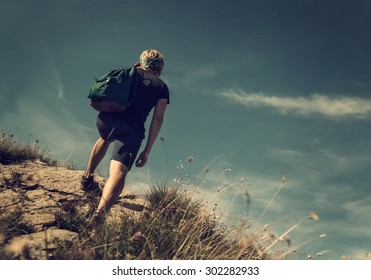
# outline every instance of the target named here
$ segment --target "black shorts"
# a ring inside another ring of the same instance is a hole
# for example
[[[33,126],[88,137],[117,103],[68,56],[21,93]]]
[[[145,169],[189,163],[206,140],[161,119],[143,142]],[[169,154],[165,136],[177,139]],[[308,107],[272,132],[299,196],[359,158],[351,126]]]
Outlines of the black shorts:
[[[135,160],[141,145],[143,138],[139,133],[132,129],[118,113],[112,113],[100,112],[97,117],[96,123],[98,131],[102,139],[109,142],[114,142],[114,145],[111,159],[118,161],[124,164],[130,170]]]

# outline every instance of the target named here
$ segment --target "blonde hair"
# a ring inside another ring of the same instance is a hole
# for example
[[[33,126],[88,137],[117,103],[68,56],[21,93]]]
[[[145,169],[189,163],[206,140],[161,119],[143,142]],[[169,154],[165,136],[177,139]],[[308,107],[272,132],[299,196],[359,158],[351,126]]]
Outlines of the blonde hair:
[[[140,64],[144,69],[153,71],[154,72],[159,75],[160,75],[164,66],[164,58],[162,54],[158,51],[153,49],[149,49],[142,52],[140,56]]]

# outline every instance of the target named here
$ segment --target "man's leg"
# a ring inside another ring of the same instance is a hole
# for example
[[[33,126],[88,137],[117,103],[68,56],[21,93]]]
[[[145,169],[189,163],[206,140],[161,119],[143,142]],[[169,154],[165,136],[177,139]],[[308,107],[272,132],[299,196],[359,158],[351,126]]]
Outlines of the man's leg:
[[[129,170],[127,166],[120,162],[115,160],[111,160],[110,167],[110,174],[108,179],[103,189],[103,193],[97,208],[96,212],[101,213],[107,213],[117,200],[122,191],[124,187],[125,181],[126,176]]]
[[[87,166],[87,168],[84,174],[84,177],[89,178],[93,173],[94,175],[95,170],[104,157],[109,147],[110,143],[106,141],[101,138],[99,138],[94,145],[92,149],[90,157]]]

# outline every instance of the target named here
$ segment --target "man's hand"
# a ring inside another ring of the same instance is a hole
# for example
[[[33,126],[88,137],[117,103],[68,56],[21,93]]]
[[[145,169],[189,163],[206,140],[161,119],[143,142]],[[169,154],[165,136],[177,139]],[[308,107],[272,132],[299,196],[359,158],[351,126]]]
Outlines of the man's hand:
[[[146,163],[148,159],[148,157],[149,155],[147,151],[143,151],[138,157],[135,163],[136,167],[143,167]]]

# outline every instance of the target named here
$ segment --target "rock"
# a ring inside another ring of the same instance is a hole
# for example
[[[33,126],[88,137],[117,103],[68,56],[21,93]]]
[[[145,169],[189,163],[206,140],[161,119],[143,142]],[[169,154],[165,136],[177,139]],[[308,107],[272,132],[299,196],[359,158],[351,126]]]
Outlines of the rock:
[[[23,258],[24,250],[28,249],[28,257],[32,259],[48,259],[52,251],[56,249],[58,241],[65,240],[69,240],[71,241],[78,236],[78,234],[70,231],[56,228],[49,228],[47,230],[35,233],[19,236],[12,239],[5,248],[8,253],[12,254],[17,258]]]
[[[92,195],[88,196],[80,187],[80,181],[84,171],[72,170],[61,167],[48,166],[39,162],[28,161],[21,164],[0,165],[0,219],[13,219],[11,227],[20,225],[20,229],[16,232],[5,232],[10,230],[0,221],[0,245],[17,258],[45,259],[49,257],[58,244],[58,240],[71,240],[77,237],[78,233],[67,230],[62,226],[58,229],[59,224],[57,218],[67,213],[71,216],[70,211],[74,211],[72,215],[85,219],[92,207],[92,198],[100,199]],[[130,193],[130,186],[126,186],[123,195],[111,211],[111,216],[120,211],[136,212],[146,210],[146,202],[143,195]],[[95,179],[98,183],[100,188],[103,188],[106,180],[102,177],[96,176]],[[27,248],[28,256],[22,255]]]

